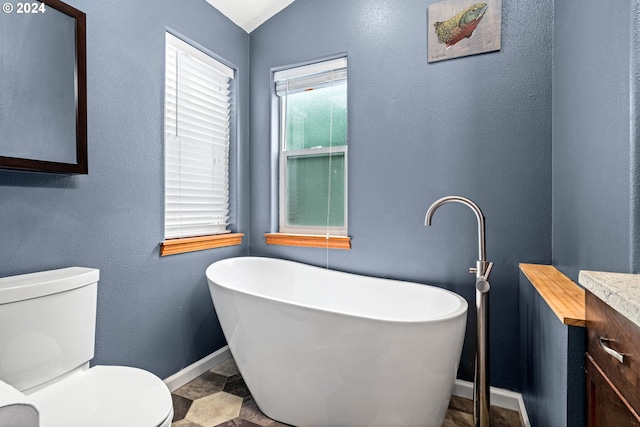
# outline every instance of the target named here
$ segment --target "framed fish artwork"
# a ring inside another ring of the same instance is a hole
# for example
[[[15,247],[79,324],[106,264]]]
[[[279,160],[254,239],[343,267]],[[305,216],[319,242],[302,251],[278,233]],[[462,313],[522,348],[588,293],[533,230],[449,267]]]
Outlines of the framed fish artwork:
[[[478,3],[477,0],[448,0],[431,4],[428,10],[428,26],[427,30],[428,50],[428,62],[433,62],[465,56],[500,50],[501,44],[501,22],[502,0],[487,0]]]

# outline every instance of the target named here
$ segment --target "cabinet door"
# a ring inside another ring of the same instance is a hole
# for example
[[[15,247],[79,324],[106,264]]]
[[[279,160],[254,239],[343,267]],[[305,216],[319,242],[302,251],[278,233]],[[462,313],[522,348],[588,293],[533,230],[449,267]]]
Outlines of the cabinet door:
[[[636,413],[629,407],[627,402],[621,398],[615,388],[602,373],[591,357],[587,354],[587,377],[587,427],[640,427],[640,419]]]
[[[591,293],[587,291],[586,298],[587,340],[588,340],[587,351],[607,379],[614,385],[630,406],[634,408],[640,414],[640,327],[615,310]],[[605,346],[619,353],[624,354],[623,364],[606,352]],[[602,337],[609,338],[608,342],[601,343]]]

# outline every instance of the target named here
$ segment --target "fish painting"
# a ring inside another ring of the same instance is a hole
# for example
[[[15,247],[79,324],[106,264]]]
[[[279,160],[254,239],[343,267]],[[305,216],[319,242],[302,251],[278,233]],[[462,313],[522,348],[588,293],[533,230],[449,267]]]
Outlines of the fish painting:
[[[436,22],[434,25],[438,40],[446,45],[448,49],[463,39],[472,37],[475,30],[485,14],[488,8],[487,3],[477,3],[460,12],[447,20],[442,22]]]

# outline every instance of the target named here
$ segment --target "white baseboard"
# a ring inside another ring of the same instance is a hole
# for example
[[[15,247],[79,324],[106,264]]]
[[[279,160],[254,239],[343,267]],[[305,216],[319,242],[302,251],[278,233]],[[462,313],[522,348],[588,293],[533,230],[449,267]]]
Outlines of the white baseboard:
[[[178,372],[165,379],[164,382],[172,393],[176,390],[196,378],[214,367],[230,357],[232,357],[228,346],[226,346],[209,355],[184,368]]]
[[[490,405],[517,411],[521,414],[524,427],[531,427],[523,400],[521,394],[516,392],[494,387],[490,387]],[[456,379],[454,388],[453,395],[468,399],[473,399],[473,383],[471,382]]]
[[[230,357],[231,353],[228,346],[226,346],[194,363],[184,368],[175,374],[163,380],[171,392],[172,392],[206,372]],[[522,416],[524,427],[531,427],[523,400],[521,394],[511,391],[494,387],[490,387],[490,400],[492,405],[507,409],[519,411]],[[457,379],[456,378],[454,388],[453,395],[468,399],[473,399],[473,383]]]

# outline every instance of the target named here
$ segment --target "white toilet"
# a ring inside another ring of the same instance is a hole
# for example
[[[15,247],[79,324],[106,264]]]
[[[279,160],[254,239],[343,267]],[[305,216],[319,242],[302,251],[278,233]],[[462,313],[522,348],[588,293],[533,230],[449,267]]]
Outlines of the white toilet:
[[[89,362],[94,355],[98,269],[72,267],[58,270],[0,278],[0,380],[25,394],[38,408],[41,427],[170,427],[173,415],[171,395],[165,384],[153,374],[136,368],[113,366],[95,366],[89,369]]]

